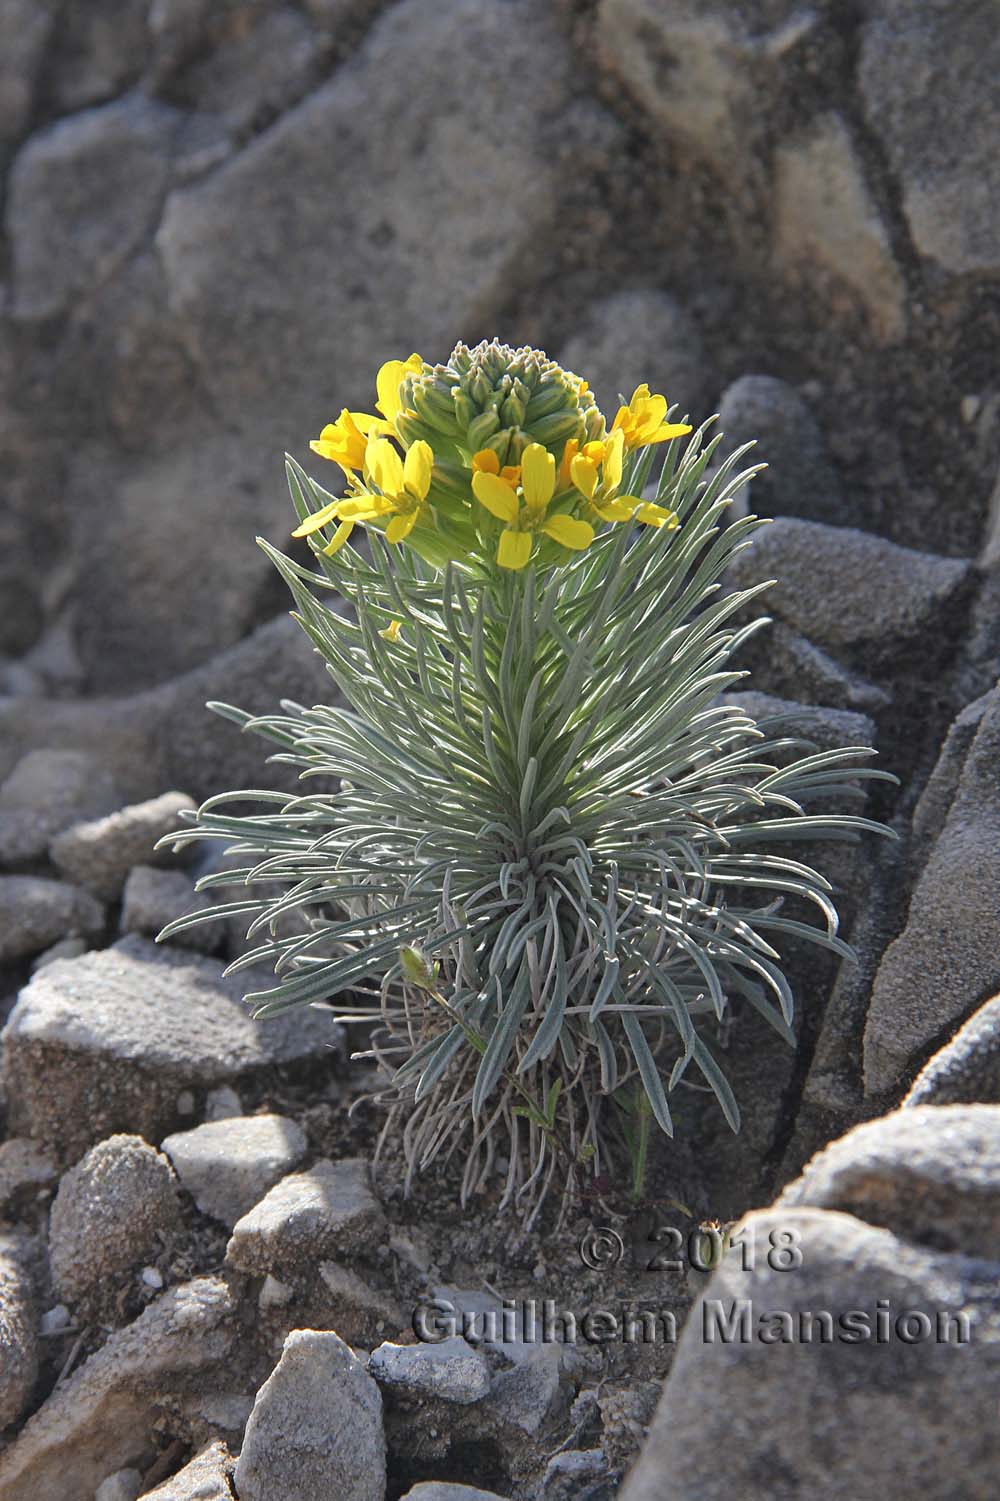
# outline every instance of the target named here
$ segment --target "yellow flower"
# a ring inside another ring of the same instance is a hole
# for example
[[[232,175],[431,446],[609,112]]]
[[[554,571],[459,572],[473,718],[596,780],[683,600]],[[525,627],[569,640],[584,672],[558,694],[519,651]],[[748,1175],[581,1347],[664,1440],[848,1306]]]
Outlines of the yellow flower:
[[[380,636],[391,643],[395,643],[398,640],[402,626],[402,621],[397,619],[393,619],[388,626],[378,632]]]
[[[516,570],[523,568],[530,559],[535,534],[541,533],[563,546],[573,550],[583,550],[593,541],[594,531],[590,524],[564,514],[546,515],[556,487],[556,469],[554,457],[541,444],[533,443],[526,447],[522,456],[520,486],[516,489],[499,475],[480,470],[473,474],[472,487],[477,500],[506,525],[499,540],[497,560],[501,567]]]
[[[569,467],[572,484],[583,495],[589,511],[601,521],[615,523],[634,519],[648,525],[677,527],[676,514],[651,502],[643,502],[640,497],[619,493],[622,477],[625,437],[621,428],[616,428],[605,442],[587,444],[583,452],[571,457]]]
[[[414,352],[406,361],[394,360],[383,363],[376,376],[377,401],[376,405],[389,425],[394,424],[396,418],[403,409],[399,394],[401,384],[408,374],[418,374],[424,369],[424,360]]]
[[[606,440],[594,440],[584,444],[582,450],[578,439],[572,438],[566,441],[558,475],[558,489],[565,489],[572,483],[571,474],[572,460],[581,452],[596,463],[602,462],[606,448]]]
[[[348,474],[363,467],[365,451],[371,432],[390,432],[389,424],[369,414],[343,409],[336,423],[325,425],[319,439],[310,442],[310,448],[319,455],[338,464]]]
[[[385,529],[386,541],[397,544],[407,536],[418,522],[425,507],[430,486],[433,464],[433,451],[427,442],[418,439],[407,451],[404,462],[391,442],[382,437],[369,440],[365,458],[365,474],[380,493],[364,490],[342,501],[337,509],[340,520],[352,523],[391,517]]]
[[[474,475],[481,472],[500,477],[506,483],[515,488],[520,483],[521,473],[521,465],[509,465],[500,467],[498,456],[494,450],[488,448],[478,451],[472,458],[472,471]]]
[[[636,388],[628,406],[620,406],[612,426],[612,431],[621,430],[624,435],[625,446],[630,449],[670,440],[690,433],[692,429],[689,424],[671,424],[665,422],[667,403],[662,395],[650,395],[648,384],[643,383]]]

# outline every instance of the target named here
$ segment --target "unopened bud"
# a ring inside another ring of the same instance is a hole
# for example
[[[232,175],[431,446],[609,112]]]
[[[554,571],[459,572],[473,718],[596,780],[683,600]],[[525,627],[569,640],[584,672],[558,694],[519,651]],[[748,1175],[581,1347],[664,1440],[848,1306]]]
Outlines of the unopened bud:
[[[416,988],[424,990],[434,990],[439,969],[438,963],[431,964],[420,949],[411,944],[400,948],[400,963],[404,979]]]

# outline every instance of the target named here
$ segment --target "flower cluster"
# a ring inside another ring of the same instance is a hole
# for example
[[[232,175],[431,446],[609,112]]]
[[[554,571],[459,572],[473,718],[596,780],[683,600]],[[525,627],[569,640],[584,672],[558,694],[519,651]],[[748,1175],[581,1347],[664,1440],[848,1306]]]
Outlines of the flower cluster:
[[[589,546],[601,528],[634,520],[655,527],[676,527],[675,513],[630,492],[639,474],[638,457],[651,446],[691,433],[689,424],[667,422],[667,400],[641,384],[617,413],[609,430],[585,382],[532,349],[513,350],[494,341],[470,350],[460,343],[445,366],[430,367],[418,354],[381,365],[376,382],[376,415],[344,409],[310,446],[316,453],[340,466],[347,478],[347,491],[304,519],[293,535],[314,537],[325,555],[337,553],[359,523],[380,530],[391,545],[407,541],[430,562],[496,563],[505,570],[521,570],[535,556],[543,566]]]

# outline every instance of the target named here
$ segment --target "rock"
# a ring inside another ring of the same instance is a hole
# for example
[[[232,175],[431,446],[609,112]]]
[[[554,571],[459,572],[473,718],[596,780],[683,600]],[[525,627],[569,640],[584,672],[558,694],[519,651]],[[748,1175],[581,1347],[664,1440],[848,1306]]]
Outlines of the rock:
[[[174,110],[136,96],[64,119],[33,136],[18,154],[11,169],[7,218],[13,261],[13,314],[20,319],[43,319],[64,312],[77,300],[108,280],[138,247],[155,226],[167,185],[171,144],[178,117]]]
[[[786,1187],[774,1206],[776,1216],[784,1208],[812,1207],[838,1210],[893,1231],[897,1236],[938,1249],[973,1256],[992,1256],[993,1234],[1000,1229],[1000,1108],[990,1105],[916,1106],[859,1126],[812,1158],[798,1179]]]
[[[234,1462],[225,1444],[216,1441],[205,1449],[180,1471],[145,1495],[144,1501],[232,1501],[234,1493],[231,1484]]]
[[[896,1088],[938,1039],[943,1039],[983,1001],[1000,989],[1000,798],[996,774],[1000,751],[1000,690],[995,690],[972,741],[947,817],[911,897],[906,926],[885,953],[875,979],[864,1037],[864,1072],[866,1093],[874,1096]]]
[[[780,621],[774,621],[766,632],[748,644],[748,653],[741,656],[741,666],[750,665],[754,686],[770,694],[797,702],[855,711],[865,715],[875,714],[891,702],[889,694],[839,662],[798,632]]]
[[[1000,172],[992,134],[977,101],[992,94],[1000,64],[1000,37],[990,5],[954,6],[943,0],[885,0],[867,16],[862,28],[858,78],[866,116],[885,149],[891,169],[901,185],[903,209],[917,250],[953,273],[995,273],[1000,265]]]
[[[379,1385],[417,1398],[427,1397],[464,1405],[478,1401],[485,1397],[490,1387],[490,1370],[485,1355],[471,1348],[461,1336],[453,1336],[435,1344],[400,1345],[389,1342],[379,1345],[371,1354],[368,1369]]]
[[[236,1224],[226,1252],[227,1264],[239,1270],[259,1275],[273,1270],[279,1277],[286,1271],[293,1275],[313,1267],[317,1260],[364,1248],[371,1253],[384,1237],[384,1214],[370,1187],[368,1163],[361,1158],[317,1162],[308,1171],[287,1176]]]
[[[207,179],[170,195],[155,241],[165,267],[171,303],[221,416],[242,426],[258,463],[269,457],[271,441],[301,430],[301,446],[335,408],[369,403],[373,369],[405,344],[437,359],[504,301],[525,257],[537,258],[556,229],[560,172],[550,143],[559,139],[561,114],[570,106],[571,61],[563,35],[545,8],[519,0],[499,10],[475,0],[406,0],[378,19],[352,62]],[[358,196],[354,187],[372,171],[380,177],[380,193]],[[517,130],[490,131],[481,122],[490,117],[518,120]],[[352,214],[330,216],[330,203],[353,199]],[[274,390],[282,392],[280,419],[275,423]],[[275,272],[280,264],[281,300],[274,299]],[[360,316],[343,319],[345,305]]]
[[[56,3],[43,3],[39,0],[8,0],[0,13],[0,146],[18,139],[30,116],[35,86],[57,11]]]
[[[772,516],[804,516],[816,521],[836,522],[845,520],[843,490],[816,419],[800,395],[788,383],[766,375],[744,375],[730,385],[723,393],[719,408],[719,428],[725,436],[723,448],[726,454],[748,442],[756,442],[744,463],[766,463],[769,467],[749,483],[749,508],[757,514]]]
[[[305,1135],[295,1122],[275,1114],[228,1118],[167,1137],[162,1144],[184,1188],[191,1194],[200,1210],[232,1228],[277,1183],[297,1166],[308,1150]]]
[[[0,786],[0,864],[12,864],[44,856],[51,838],[73,823],[102,816],[122,806],[124,800],[113,776],[96,756],[85,752],[70,750],[39,749],[30,752],[21,759]]]
[[[44,1313],[40,1322],[40,1333],[44,1336],[49,1336],[67,1330],[72,1323],[72,1317],[69,1308],[64,1304],[58,1304]]]
[[[243,1107],[238,1093],[229,1086],[221,1086],[208,1092],[205,1103],[205,1121],[219,1121],[243,1115]]]
[[[258,1307],[263,1312],[270,1309],[283,1308],[291,1302],[294,1296],[294,1289],[275,1278],[269,1273],[264,1279],[258,1297]]]
[[[932,772],[920,795],[912,816],[910,867],[919,873],[925,865],[930,851],[944,826],[959,784],[962,770],[976,734],[986,712],[996,697],[996,693],[986,693],[964,707],[951,725]]]
[[[30,1275],[18,1253],[18,1243],[7,1236],[0,1238],[0,1375],[0,1431],[18,1421],[31,1398],[39,1366],[37,1310]]]
[[[995,1264],[918,1248],[840,1212],[785,1208],[747,1216],[742,1225],[756,1247],[755,1269],[742,1271],[740,1255],[732,1253],[708,1283],[685,1325],[646,1446],[620,1492],[621,1501],[661,1501],[667,1475],[671,1496],[716,1501],[736,1495],[747,1501],[843,1493],[845,1483],[853,1501],[883,1501],[886,1495],[947,1496],[960,1475],[963,1495],[985,1501],[995,1487],[996,1441],[991,1418],[1000,1351]],[[769,1236],[790,1252],[769,1264]],[[798,1267],[780,1269],[794,1252],[801,1258]]]
[[[74,825],[55,838],[50,850],[53,863],[63,872],[106,900],[114,900],[120,895],[130,869],[137,864],[168,865],[190,858],[190,850],[154,849],[157,841],[183,828],[181,812],[196,810],[193,800],[180,792],[169,792],[151,800],[131,806],[107,817]]]
[[[979,1103],[1000,1104],[1000,996],[996,996],[979,1008],[959,1030],[947,1045],[934,1055],[918,1075],[903,1102],[903,1108],[930,1105],[936,1106]]]
[[[143,1486],[143,1478],[140,1471],[131,1468],[118,1471],[106,1479],[98,1488],[93,1501],[137,1501]]]
[[[559,363],[587,379],[610,426],[623,394],[627,402],[637,385],[645,381],[653,392],[664,393],[671,404],[677,403],[681,413],[696,412],[707,383],[704,355],[699,334],[683,307],[666,293],[651,288],[614,292],[582,314],[573,334],[559,354]]]
[[[387,1332],[398,1333],[408,1326],[409,1318],[395,1298],[368,1283],[349,1267],[332,1262],[321,1262],[318,1269],[329,1323],[354,1347],[369,1349],[385,1338]]]
[[[386,1449],[382,1423],[382,1404],[377,1386],[353,1352],[331,1331],[296,1330],[287,1337],[279,1363],[257,1395],[235,1472],[235,1485],[241,1501],[325,1501],[335,1495],[339,1501],[385,1501]]]
[[[63,1177],[52,1206],[49,1228],[49,1255],[56,1292],[71,1304],[118,1291],[117,1283],[140,1266],[144,1258],[179,1224],[179,1207],[174,1176],[168,1160],[136,1135],[115,1135],[95,1146]]]
[[[57,942],[32,960],[30,968],[33,975],[57,960],[77,958],[90,950],[91,945],[84,939],[72,937],[68,937]]]
[[[0,1216],[21,1197],[27,1195],[36,1196],[40,1190],[54,1185],[58,1176],[57,1168],[50,1156],[35,1143],[25,1138],[12,1137],[0,1142]]]
[[[565,1450],[554,1455],[546,1467],[542,1482],[544,1501],[588,1501],[592,1497],[597,1501],[601,1494],[611,1496],[615,1492],[591,1488],[592,1484],[609,1476],[607,1459],[602,1449],[585,1450]]]
[[[507,1501],[493,1491],[486,1491],[479,1488],[449,1481],[425,1481],[417,1484],[405,1493],[400,1501]]]
[[[764,607],[826,649],[865,647],[879,662],[923,640],[931,644],[948,640],[948,628],[954,626],[963,594],[971,582],[971,564],[909,549],[852,528],[831,526],[782,516],[758,534],[751,545],[734,559],[726,578],[733,588],[744,588],[771,578],[777,580],[764,597]]]
[[[47,86],[53,102],[61,113],[68,113],[106,100],[122,92],[142,74],[148,43],[146,22],[149,0],[103,0],[100,6],[74,8],[62,19],[56,35]]]
[[[905,332],[906,287],[893,253],[887,227],[866,178],[843,116],[831,111],[811,121],[805,133],[779,145],[775,155],[775,253],[788,266],[827,273],[858,297],[880,341],[898,341]]]
[[[240,987],[219,977],[218,964],[130,936],[104,951],[49,965],[23,989],[3,1032],[4,1074],[12,1129],[51,1143],[62,1161],[71,1161],[90,1145],[115,1131],[133,1131],[154,1142],[178,1123],[178,1096],[185,1090],[204,1090],[275,1063],[286,1064],[322,1054],[332,1037],[328,1016],[310,1009],[256,1024],[239,1001]]]
[[[236,1304],[223,1281],[207,1276],[168,1291],[155,1300],[132,1324],[111,1334],[105,1343],[59,1386],[0,1457],[0,1495],[20,1501],[93,1501],[94,1492],[110,1471],[133,1466],[147,1453],[163,1403],[178,1400],[188,1391],[217,1381],[239,1339]]]
[[[168,923],[197,910],[208,910],[212,904],[203,894],[196,892],[188,875],[181,871],[164,870],[146,865],[136,865],[128,874],[123,892],[120,929],[123,934],[133,932],[155,938]],[[200,925],[175,935],[167,941],[201,952],[213,952],[219,948],[223,935],[217,925]]]
[[[35,876],[0,876],[0,963],[7,963],[37,954],[69,933],[83,933],[91,937],[100,933],[104,925],[104,909],[93,897],[79,887],[63,882]]]

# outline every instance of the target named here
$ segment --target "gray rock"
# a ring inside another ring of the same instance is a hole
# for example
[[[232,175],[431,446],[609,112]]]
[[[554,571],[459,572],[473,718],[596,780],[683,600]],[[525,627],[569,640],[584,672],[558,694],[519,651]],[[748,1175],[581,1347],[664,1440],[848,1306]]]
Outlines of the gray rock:
[[[448,1481],[424,1481],[415,1485],[402,1497],[400,1501],[507,1501],[494,1491],[486,1491],[476,1487]]]
[[[53,100],[62,114],[104,101],[120,93],[141,75],[148,46],[146,19],[150,0],[103,0],[99,6],[74,7],[61,18],[48,85]]]
[[[184,1090],[206,1089],[275,1063],[290,1063],[324,1053],[332,1037],[328,1015],[311,1009],[260,1023],[250,1020],[232,981],[221,981],[217,963],[129,936],[104,951],[49,965],[23,989],[4,1030],[4,1077],[12,1129],[51,1143],[62,1161],[71,1161],[90,1145],[115,1131],[131,1130],[154,1142],[179,1123],[178,1097]]]
[[[105,916],[103,907],[88,892],[68,883],[35,876],[0,876],[0,963],[7,963],[35,955],[66,936],[84,934],[92,937],[103,930]]]
[[[230,1086],[224,1085],[210,1091],[206,1096],[205,1107],[205,1121],[220,1121],[244,1115],[242,1102],[237,1092]]]
[[[959,784],[963,767],[976,734],[985,714],[998,697],[994,691],[981,696],[961,710],[950,727],[932,772],[921,793],[913,813],[911,832],[910,866],[917,872],[923,869],[929,853],[945,824]]]
[[[971,1501],[987,1501],[995,1489],[996,1444],[991,1415],[1000,1356],[995,1265],[909,1245],[892,1234],[835,1211],[787,1208],[748,1215],[743,1226],[757,1248],[754,1269],[743,1271],[737,1254],[712,1276],[684,1327],[646,1446],[620,1492],[621,1501],[662,1501],[666,1475],[672,1497],[717,1501],[737,1495],[745,1501],[773,1501],[774,1497],[850,1495],[853,1501],[883,1501],[887,1495],[949,1496],[960,1476],[961,1493]],[[768,1264],[770,1234],[796,1237],[802,1263],[791,1270]],[[855,1335],[839,1321],[856,1313]],[[833,1338],[824,1342],[825,1313],[829,1314]],[[720,1332],[733,1319],[730,1338]]]
[[[719,428],[725,435],[725,453],[753,440],[757,444],[747,457],[746,463],[765,463],[770,467],[750,482],[749,508],[757,514],[772,516],[798,516],[824,522],[844,521],[843,488],[832,464],[818,423],[801,396],[788,383],[770,376],[749,374],[741,377],[724,390],[719,407]]]
[[[406,345],[436,359],[507,292],[524,256],[537,257],[557,224],[558,165],[549,143],[559,139],[561,113],[568,107],[571,64],[565,40],[545,8],[520,0],[499,10],[472,0],[405,0],[376,22],[350,67],[342,70],[207,180],[171,194],[157,236],[174,308],[220,413],[247,429],[256,455],[268,455],[272,432],[283,440],[299,425],[305,440],[339,405],[367,403],[377,362]],[[518,121],[518,129],[494,133],[481,127],[489,114]],[[372,170],[379,175],[380,192],[358,195],[354,188]],[[351,215],[330,215],[329,205],[348,196],[354,201]],[[272,294],[277,260],[284,289],[279,307]],[[273,417],[275,389],[283,391],[280,423]],[[365,310],[359,320],[339,316],[346,305]]]
[[[135,1272],[161,1239],[179,1226],[179,1207],[174,1176],[168,1160],[136,1135],[115,1135],[93,1147],[73,1169],[64,1175],[52,1207],[49,1226],[49,1255],[56,1292],[70,1304],[115,1293],[123,1276]]]
[[[58,941],[31,961],[31,973],[35,974],[49,964],[59,960],[71,959],[79,957],[90,950],[91,944],[84,939],[73,937],[69,937]]]
[[[459,1336],[453,1336],[435,1344],[403,1345],[387,1342],[373,1350],[369,1362],[369,1372],[381,1386],[417,1397],[428,1397],[462,1405],[476,1402],[486,1396],[490,1386],[490,1370],[485,1355],[471,1347]]]
[[[168,923],[199,910],[209,910],[212,904],[204,894],[196,892],[188,875],[181,871],[165,870],[147,865],[136,865],[128,874],[123,891],[120,929],[123,934],[136,933],[155,938]],[[224,934],[218,924],[202,924],[174,935],[168,941],[179,946],[210,954],[219,948]]]
[[[171,144],[178,116],[166,107],[136,96],[64,119],[32,137],[18,155],[11,170],[7,222],[13,257],[13,313],[20,319],[45,319],[66,310],[73,301],[109,279],[149,234],[157,222],[167,185]]]
[[[918,1075],[902,1103],[903,1108],[929,1105],[976,1104],[1000,1104],[1000,996],[996,996],[978,1009],[943,1048],[933,1056]]]
[[[200,1210],[232,1228],[268,1191],[300,1163],[308,1148],[305,1135],[296,1123],[279,1115],[268,1114],[225,1119],[169,1136],[162,1142],[162,1149],[170,1159],[184,1188],[191,1194]]]
[[[397,1334],[409,1326],[411,1316],[406,1313],[394,1297],[367,1282],[349,1267],[333,1262],[321,1262],[318,1269],[322,1288],[322,1304],[329,1316],[328,1321],[352,1347],[370,1349],[385,1338],[387,1332]]]
[[[792,701],[855,711],[865,715],[871,715],[886,707],[891,700],[888,693],[841,663],[782,621],[773,621],[769,628],[749,644],[747,652],[741,655],[740,664],[750,667],[755,688]]]
[[[749,547],[735,558],[726,578],[733,587],[742,588],[774,578],[761,606],[826,648],[867,647],[881,659],[924,639],[933,643],[946,637],[962,593],[971,582],[971,565],[963,560],[946,558],[901,547],[882,538],[850,528],[830,526],[782,516],[760,532]]]
[[[15,141],[21,133],[30,115],[36,83],[57,11],[57,5],[39,0],[8,0],[0,12],[0,145]]]
[[[809,1207],[835,1209],[893,1231],[895,1235],[942,1250],[973,1256],[993,1256],[994,1237],[1000,1230],[1000,1108],[990,1105],[916,1106],[858,1126],[812,1159],[798,1179],[786,1187],[774,1206],[775,1215],[785,1208]]]
[[[211,1444],[173,1476],[146,1494],[144,1501],[232,1501],[233,1493],[231,1482],[234,1462],[225,1444],[217,1441]]]
[[[59,1385],[0,1458],[0,1495],[37,1501],[92,1501],[98,1485],[115,1469],[132,1467],[145,1455],[154,1423],[162,1414],[164,1397],[175,1402],[189,1391],[217,1384],[239,1339],[237,1306],[223,1280],[204,1277],[163,1293],[131,1325],[112,1333],[104,1344]]]
[[[73,825],[55,838],[50,848],[51,858],[58,869],[106,900],[113,900],[121,894],[128,873],[136,864],[171,865],[191,858],[189,848],[176,852],[169,846],[159,850],[154,848],[158,840],[183,828],[181,812],[195,810],[193,799],[179,792],[169,792],[148,801],[133,805],[107,817]]]
[[[143,1479],[141,1472],[135,1469],[130,1468],[118,1471],[104,1480],[95,1493],[94,1501],[136,1501],[142,1489]]]
[[[239,1270],[256,1274],[270,1272],[294,1274],[312,1268],[318,1260],[365,1248],[370,1254],[385,1235],[383,1210],[371,1190],[368,1163],[362,1158],[317,1162],[308,1171],[287,1176],[236,1224],[226,1252],[227,1263]]]
[[[30,1400],[39,1368],[38,1319],[30,1273],[19,1254],[18,1243],[9,1237],[0,1237],[0,1379],[0,1431],[17,1422]]]
[[[781,143],[775,153],[775,247],[778,258],[790,268],[804,270],[807,277],[817,269],[848,290],[862,305],[877,336],[884,342],[898,341],[906,331],[906,287],[893,254],[888,229],[870,187],[843,116],[831,111],[811,121],[805,132]]]
[[[867,118],[880,138],[902,190],[903,209],[917,250],[955,273],[992,273],[1000,266],[1000,173],[993,133],[978,101],[992,97],[1000,64],[1000,36],[992,6],[983,3],[957,7],[946,0],[883,0],[863,25],[858,78]]]
[[[608,1465],[606,1456],[601,1449],[585,1450],[565,1450],[554,1455],[547,1465],[542,1481],[542,1495],[545,1501],[590,1501],[591,1496],[596,1501],[599,1495],[611,1495],[615,1492],[596,1488],[594,1483],[608,1476]]]
[[[40,1190],[54,1186],[58,1176],[56,1165],[50,1156],[37,1144],[25,1138],[10,1137],[0,1143],[0,1216],[24,1194],[37,1195]]]
[[[235,1473],[235,1485],[242,1501],[326,1501],[334,1495],[341,1501],[385,1501],[386,1449],[382,1423],[382,1402],[377,1386],[348,1346],[333,1331],[296,1330],[287,1337],[279,1363],[258,1392]]]
[[[678,403],[681,413],[696,413],[707,383],[704,351],[696,327],[681,305],[668,294],[652,288],[618,291],[582,313],[572,336],[558,355],[561,364],[587,379],[610,426],[617,410],[622,393],[627,401],[638,384],[645,381],[653,392],[664,394],[670,404]]]
[[[73,823],[102,816],[122,806],[124,799],[111,773],[96,755],[74,750],[38,749],[21,758],[0,787],[0,864],[11,864],[44,856],[51,838]]]
[[[1000,987],[1000,795],[995,772],[1000,759],[1000,689],[983,714],[966,760],[945,822],[912,895],[905,928],[886,951],[876,975],[864,1038],[865,1091],[873,1095],[897,1089],[932,1046]]]

